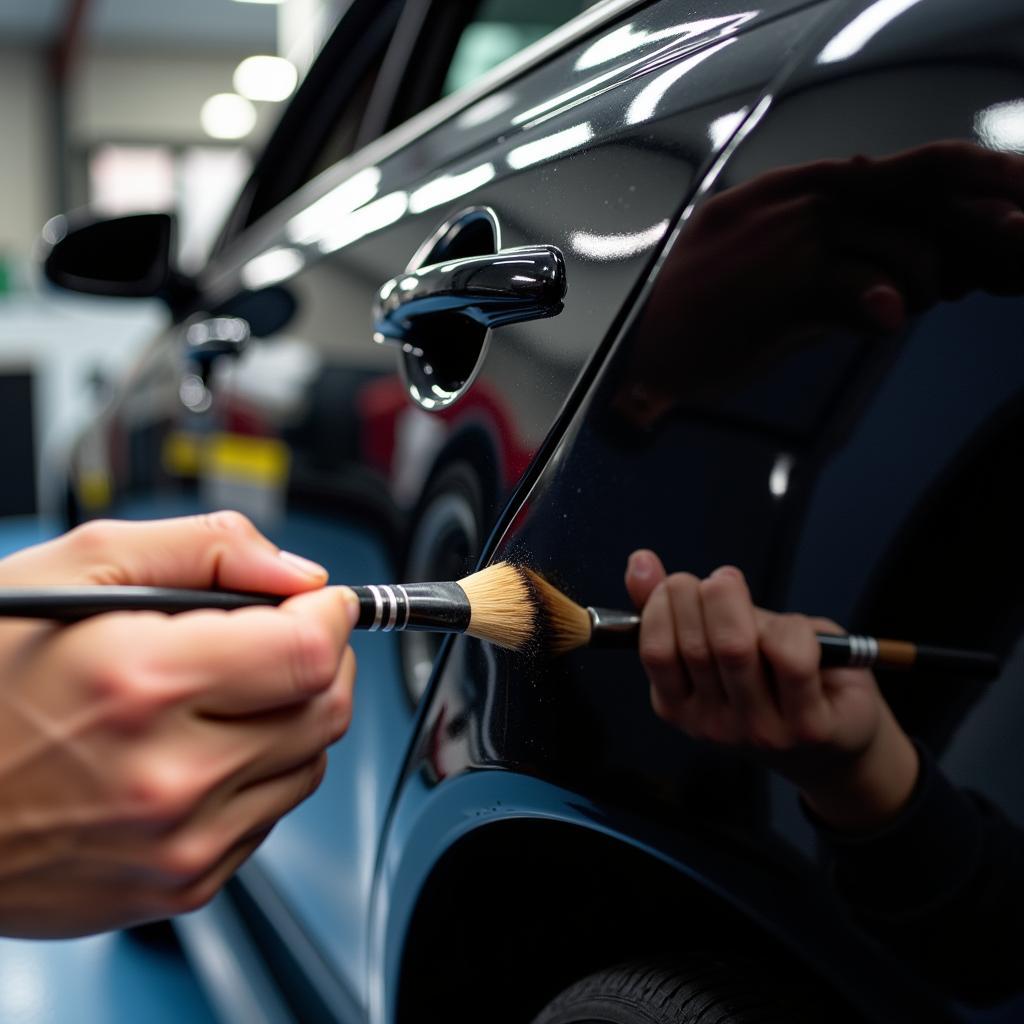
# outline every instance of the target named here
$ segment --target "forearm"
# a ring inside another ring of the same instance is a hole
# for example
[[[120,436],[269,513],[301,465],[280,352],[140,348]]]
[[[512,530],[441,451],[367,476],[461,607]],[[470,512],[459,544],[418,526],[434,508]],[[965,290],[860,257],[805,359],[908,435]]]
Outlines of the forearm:
[[[983,1004],[1021,989],[1018,946],[1004,938],[1017,932],[1024,914],[1024,837],[995,807],[952,786],[923,750],[920,754],[920,775],[908,802],[894,818],[870,831],[847,831],[829,827],[811,813],[834,888],[858,924],[940,987],[956,997]]]
[[[876,732],[867,748],[858,757],[844,757],[827,769],[820,768],[806,779],[796,779],[806,806],[824,825],[842,832],[860,832],[879,828],[895,818],[910,800],[919,774],[919,756],[913,744],[896,721],[889,708],[885,706]]]

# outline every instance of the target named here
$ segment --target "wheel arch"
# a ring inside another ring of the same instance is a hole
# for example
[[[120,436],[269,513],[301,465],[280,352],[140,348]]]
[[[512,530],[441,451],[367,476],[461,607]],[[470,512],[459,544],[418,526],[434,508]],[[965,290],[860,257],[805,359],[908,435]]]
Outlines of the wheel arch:
[[[771,968],[848,1013],[852,994],[873,1001],[876,983],[865,979],[863,970],[886,973],[886,965],[852,937],[813,923],[823,906],[806,888],[809,874],[775,864],[774,877],[758,877],[764,864],[733,860],[730,853],[694,834],[670,851],[668,834],[626,822],[540,780],[498,770],[459,776],[426,791],[417,775],[407,782],[382,851],[371,943],[377,966],[372,1021],[402,1024],[420,1019],[423,1007],[434,1007],[449,1024],[476,1021],[482,1004],[494,1024],[526,1022],[567,985],[597,969],[639,957],[686,949],[720,952],[732,959]],[[743,889],[773,894],[785,906],[795,887],[805,889],[788,919],[769,908],[735,898]],[[827,964],[845,963],[848,981],[828,975]],[[743,883],[727,887],[722,871],[739,875],[751,871]],[[780,932],[766,922],[786,921]],[[888,988],[884,977],[878,976],[879,992]],[[719,875],[703,870],[717,862]],[[830,1020],[846,1020],[838,1008]]]

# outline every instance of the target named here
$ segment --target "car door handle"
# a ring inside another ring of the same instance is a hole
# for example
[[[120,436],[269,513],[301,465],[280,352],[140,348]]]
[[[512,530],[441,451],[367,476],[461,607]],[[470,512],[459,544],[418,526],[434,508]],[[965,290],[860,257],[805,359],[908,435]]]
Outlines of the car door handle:
[[[184,333],[184,344],[189,358],[200,364],[206,365],[223,356],[239,357],[247,346],[251,335],[251,330],[247,321],[239,317],[219,316],[197,320],[188,325]]]
[[[487,328],[554,316],[561,311],[566,290],[565,263],[559,248],[548,245],[504,249],[496,253],[438,262],[393,278],[380,288],[374,307],[374,341],[400,344],[415,343],[416,329],[440,314],[459,314]]]

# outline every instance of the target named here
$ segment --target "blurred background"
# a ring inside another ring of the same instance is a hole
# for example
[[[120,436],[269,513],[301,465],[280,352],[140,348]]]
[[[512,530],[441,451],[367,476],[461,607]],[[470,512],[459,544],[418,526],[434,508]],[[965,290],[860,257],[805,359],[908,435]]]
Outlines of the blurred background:
[[[38,239],[49,217],[87,205],[102,215],[147,210],[177,210],[181,262],[190,270],[200,265],[267,134],[338,17],[346,0],[0,0],[0,468],[0,556],[59,532],[58,498],[47,485],[72,439],[168,315],[160,301],[78,297],[45,284],[35,262]],[[212,1022],[212,1014],[167,929],[128,938],[119,932],[62,943],[0,939],[0,1020],[7,1024],[61,1021],[102,1024],[124,1020]]]
[[[0,5],[0,369],[0,458],[5,477],[0,493],[0,554],[56,530],[56,496],[47,491],[47,467],[58,463],[76,431],[168,314],[158,301],[77,297],[45,285],[35,264],[36,243],[48,218],[88,205],[100,215],[171,209],[178,212],[180,260],[185,270],[199,267],[259,150],[312,59],[336,23],[345,0],[1,0]]]

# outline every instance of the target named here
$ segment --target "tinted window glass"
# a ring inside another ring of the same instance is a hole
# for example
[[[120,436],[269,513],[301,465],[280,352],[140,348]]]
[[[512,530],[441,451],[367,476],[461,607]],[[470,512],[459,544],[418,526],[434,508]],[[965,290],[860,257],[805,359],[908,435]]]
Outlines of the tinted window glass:
[[[441,93],[447,95],[470,83],[497,65],[574,17],[593,4],[596,0],[482,0],[472,18],[462,31],[449,64]]]

